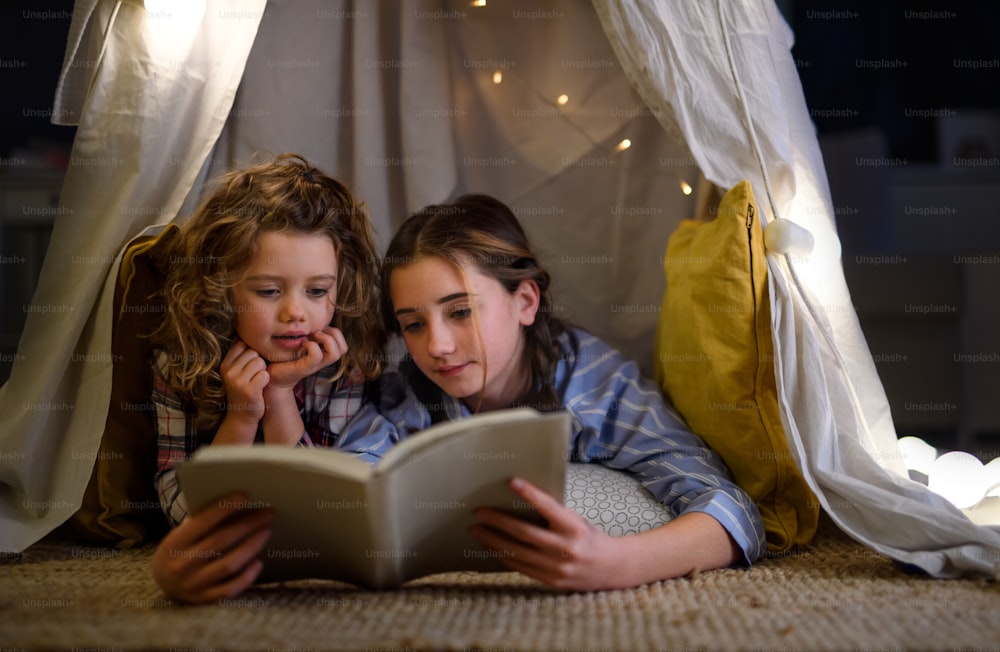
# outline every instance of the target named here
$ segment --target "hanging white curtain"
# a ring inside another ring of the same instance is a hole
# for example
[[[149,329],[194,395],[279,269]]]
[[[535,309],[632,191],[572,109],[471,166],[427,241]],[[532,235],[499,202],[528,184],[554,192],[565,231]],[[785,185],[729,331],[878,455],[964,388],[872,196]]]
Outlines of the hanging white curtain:
[[[0,389],[0,451],[0,549],[20,551],[69,518],[79,506],[93,466],[106,417],[111,383],[111,307],[116,256],[125,243],[147,226],[170,221],[176,215],[224,125],[265,5],[264,0],[212,0],[201,13],[149,14],[140,3],[88,0],[76,6],[54,115],[81,116],[48,250],[9,381]]]
[[[413,118],[450,105],[446,22],[413,20],[413,15],[438,9],[437,2],[352,2],[348,0],[271,0],[246,64],[244,77],[229,119],[209,163],[208,176],[285,152],[296,152],[349,185],[366,202],[381,244],[387,244],[394,228],[389,216],[404,215],[415,206],[443,199],[455,188],[453,133],[447,120],[423,121],[414,129]]]
[[[769,254],[768,261],[775,362],[783,423],[792,453],[824,508],[847,533],[883,553],[944,578],[969,572],[1000,576],[1000,528],[976,525],[951,503],[908,478],[883,389],[854,311],[841,267],[839,245],[823,162],[791,53],[792,34],[772,2],[642,2],[594,0],[596,8],[627,72],[653,108],[662,110],[668,128],[677,125],[705,177],[722,188],[730,188],[742,178],[750,179],[770,219],[787,218],[811,231],[817,243],[809,257],[796,259]]]

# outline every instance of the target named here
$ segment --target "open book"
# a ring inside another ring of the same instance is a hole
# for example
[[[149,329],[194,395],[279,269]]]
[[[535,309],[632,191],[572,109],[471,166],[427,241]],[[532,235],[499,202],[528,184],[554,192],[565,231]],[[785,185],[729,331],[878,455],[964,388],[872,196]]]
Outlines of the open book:
[[[516,474],[562,501],[571,424],[567,412],[540,413],[526,407],[490,412],[455,421],[441,423],[402,440],[373,467],[351,453],[331,448],[297,448],[282,446],[212,446],[200,448],[190,460],[177,465],[177,478],[194,513],[227,494],[243,490],[251,505],[269,506],[275,510],[271,539],[262,557],[264,565],[260,581],[312,578],[334,579],[372,588],[397,587],[408,580],[433,573],[459,570],[504,571],[495,553],[483,547],[467,530],[475,521],[471,511],[479,506],[495,507],[542,523],[535,509],[512,492],[506,482]]]

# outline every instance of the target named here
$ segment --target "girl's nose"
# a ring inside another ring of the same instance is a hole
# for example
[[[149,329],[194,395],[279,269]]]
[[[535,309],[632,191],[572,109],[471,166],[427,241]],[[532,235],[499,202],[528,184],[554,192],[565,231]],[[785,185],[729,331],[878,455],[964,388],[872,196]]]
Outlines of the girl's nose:
[[[295,322],[304,320],[305,316],[305,312],[303,308],[301,300],[293,296],[288,296],[282,305],[281,320],[285,322]]]
[[[455,347],[454,340],[450,331],[446,326],[439,324],[428,324],[428,353],[435,357],[440,357],[452,353]]]

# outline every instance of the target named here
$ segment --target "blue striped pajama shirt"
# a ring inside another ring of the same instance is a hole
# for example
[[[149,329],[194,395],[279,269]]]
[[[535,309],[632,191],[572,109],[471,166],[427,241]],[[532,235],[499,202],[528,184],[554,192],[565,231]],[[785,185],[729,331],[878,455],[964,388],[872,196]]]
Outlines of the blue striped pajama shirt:
[[[755,503],[733,480],[722,459],[691,431],[653,383],[643,378],[637,365],[598,338],[579,329],[570,329],[558,339],[563,355],[556,365],[555,390],[572,419],[572,434],[569,461],[597,463],[635,475],[645,488],[675,516],[691,512],[704,512],[718,520],[742,550],[745,564],[750,564],[762,554],[766,545],[762,519]],[[426,405],[417,398],[401,373],[383,373],[378,400],[364,404],[336,446],[358,453],[372,464],[402,438],[432,425],[432,416]],[[438,391],[441,407],[451,419],[471,414],[462,403]]]

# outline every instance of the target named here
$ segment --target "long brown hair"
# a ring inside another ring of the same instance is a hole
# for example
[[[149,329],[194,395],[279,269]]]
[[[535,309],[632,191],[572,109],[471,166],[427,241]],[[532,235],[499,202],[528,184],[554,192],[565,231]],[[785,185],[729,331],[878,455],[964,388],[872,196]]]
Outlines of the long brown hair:
[[[230,290],[251,262],[259,235],[275,232],[328,235],[337,255],[337,305],[331,325],[343,331],[350,351],[339,360],[335,379],[349,369],[357,369],[367,379],[374,379],[380,372],[385,333],[377,313],[377,255],[366,209],[344,185],[310,165],[302,156],[284,153],[271,161],[231,172],[217,179],[210,193],[158,261],[168,271],[163,293],[168,312],[150,339],[162,351],[161,370],[169,387],[196,408],[198,428],[210,428],[222,420],[225,392],[218,366],[234,338],[236,318]]]
[[[481,194],[468,194],[460,197],[451,203],[427,206],[407,219],[394,236],[382,260],[380,279],[382,309],[386,330],[399,334],[400,327],[395,317],[388,290],[391,274],[398,267],[415,262],[424,257],[435,256],[455,264],[460,270],[465,263],[474,264],[482,273],[497,280],[508,292],[514,293],[522,281],[534,281],[539,288],[540,302],[534,323],[523,328],[525,340],[524,359],[530,374],[529,390],[516,403],[546,411],[557,409],[559,404],[554,388],[554,370],[560,353],[555,339],[566,327],[553,313],[549,274],[541,265],[516,217],[507,205],[490,196]]]

